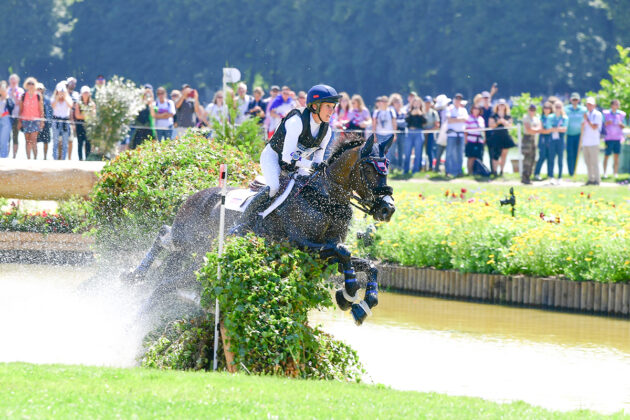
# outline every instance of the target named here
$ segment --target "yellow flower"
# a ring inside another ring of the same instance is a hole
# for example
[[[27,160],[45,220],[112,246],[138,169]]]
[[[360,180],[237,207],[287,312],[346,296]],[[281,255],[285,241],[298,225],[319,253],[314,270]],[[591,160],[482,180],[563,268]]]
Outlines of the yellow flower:
[[[629,259],[628,261],[627,259],[624,264],[625,265],[629,265],[630,263]]]
[[[570,256],[565,259],[568,261],[572,261],[572,256],[571,258]]]
[[[589,262],[593,259],[591,258],[589,258],[587,257],[586,256],[585,261]]]

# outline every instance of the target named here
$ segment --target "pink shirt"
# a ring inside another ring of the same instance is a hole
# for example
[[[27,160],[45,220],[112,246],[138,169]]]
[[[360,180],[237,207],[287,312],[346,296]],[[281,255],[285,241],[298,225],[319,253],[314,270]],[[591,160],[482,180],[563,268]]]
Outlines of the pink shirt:
[[[615,140],[619,141],[623,139],[623,133],[622,129],[619,125],[620,123],[623,124],[625,117],[625,113],[619,109],[614,113],[610,110],[604,110],[604,126],[606,133],[605,140]],[[610,121],[613,124],[607,125],[605,124]]]
[[[23,120],[35,120],[41,118],[38,96],[38,94],[36,93],[32,95],[26,92],[23,97],[22,109],[20,115]]]

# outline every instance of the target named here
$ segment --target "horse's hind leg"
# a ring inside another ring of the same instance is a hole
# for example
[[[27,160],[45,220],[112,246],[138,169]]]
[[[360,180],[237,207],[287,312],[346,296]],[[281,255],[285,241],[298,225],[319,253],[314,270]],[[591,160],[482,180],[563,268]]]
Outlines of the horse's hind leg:
[[[339,308],[345,311],[351,309],[353,303],[359,302],[358,291],[360,286],[356,278],[356,274],[353,265],[349,262],[343,264],[344,280],[344,287],[336,291],[335,297]]]
[[[159,232],[159,233],[151,248],[135,270],[133,270],[124,276],[127,281],[138,281],[143,279],[151,266],[161,251],[166,248],[172,248],[171,228],[167,225],[163,225]]]

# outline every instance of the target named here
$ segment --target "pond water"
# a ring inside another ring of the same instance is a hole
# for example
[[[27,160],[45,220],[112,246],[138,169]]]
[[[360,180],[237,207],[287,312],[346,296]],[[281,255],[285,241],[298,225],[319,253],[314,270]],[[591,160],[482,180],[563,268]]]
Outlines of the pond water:
[[[362,327],[356,327],[349,314],[336,310],[312,314],[312,323],[322,323],[325,330],[356,348],[368,372],[367,380],[406,390],[431,391],[456,395],[476,396],[495,401],[523,400],[529,403],[559,410],[586,408],[603,412],[630,411],[630,321],[620,319],[462,302],[381,292],[380,303],[373,315]],[[78,285],[92,274],[92,269],[48,266],[0,264],[0,362],[15,361],[121,366],[134,366],[142,335],[139,328],[132,322],[140,301],[115,285],[99,294],[87,295],[76,293]]]

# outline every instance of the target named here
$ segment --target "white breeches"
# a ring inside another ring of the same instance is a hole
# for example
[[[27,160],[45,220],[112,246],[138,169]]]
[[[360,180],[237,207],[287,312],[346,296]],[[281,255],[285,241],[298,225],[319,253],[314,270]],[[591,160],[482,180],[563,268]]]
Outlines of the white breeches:
[[[280,178],[281,171],[278,154],[272,149],[270,145],[267,145],[261,153],[260,163],[265,182],[270,188],[270,197],[276,195],[280,187],[279,176]]]

